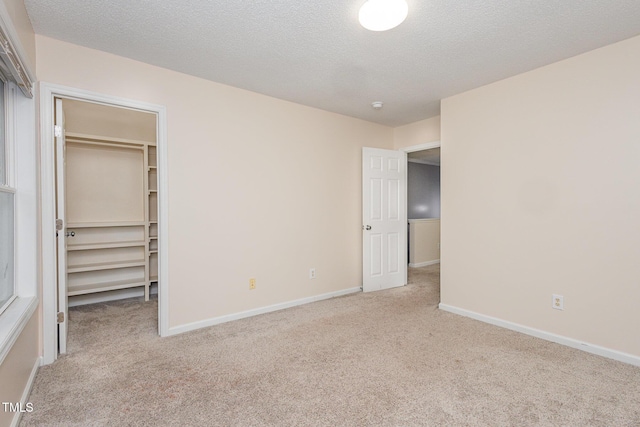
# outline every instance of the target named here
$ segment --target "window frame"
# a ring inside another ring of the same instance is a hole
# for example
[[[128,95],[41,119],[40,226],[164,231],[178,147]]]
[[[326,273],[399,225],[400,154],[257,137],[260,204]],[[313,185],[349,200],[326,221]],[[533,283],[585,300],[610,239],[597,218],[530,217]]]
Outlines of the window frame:
[[[33,231],[30,223],[38,218],[35,205],[34,207],[36,187],[35,167],[35,163],[30,164],[31,158],[35,159],[35,115],[34,100],[26,97],[15,82],[7,79],[5,83],[5,143],[6,183],[0,185],[0,191],[13,193],[14,230],[13,247],[14,258],[13,295],[8,302],[4,304],[0,316],[0,365],[3,361],[38,307],[37,283],[33,276],[35,273],[27,271],[36,267],[32,260],[37,242],[35,238],[37,231]]]
[[[11,84],[0,71],[0,80],[3,84],[3,91],[2,98],[4,114],[1,118],[4,122],[3,131],[4,129],[4,143],[1,148],[4,152],[4,176],[0,183],[0,192],[12,194],[13,222],[13,236],[12,248],[13,255],[12,259],[13,263],[13,279],[11,296],[4,304],[0,306],[0,315],[2,315],[17,297],[16,280],[16,271],[17,265],[16,260],[17,250],[16,252],[17,232],[16,223],[17,219],[16,198],[15,177],[14,173],[15,169],[15,161],[14,152],[15,145],[12,119],[15,117],[15,104],[10,101]]]

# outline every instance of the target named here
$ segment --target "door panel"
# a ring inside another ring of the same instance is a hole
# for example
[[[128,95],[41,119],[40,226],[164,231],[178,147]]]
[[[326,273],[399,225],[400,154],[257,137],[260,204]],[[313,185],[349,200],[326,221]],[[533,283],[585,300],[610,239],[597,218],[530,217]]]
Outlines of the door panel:
[[[382,234],[376,233],[370,233],[369,236],[370,262],[370,268],[369,273],[371,277],[377,277],[382,275],[382,265],[383,259],[382,252],[383,248],[382,239]]]
[[[399,244],[400,237],[398,233],[389,233],[388,236],[388,246],[387,244],[389,254],[388,257],[388,273],[399,273],[399,268],[400,262],[399,255],[400,257]]]
[[[383,201],[382,180],[380,179],[370,179],[370,194],[371,192],[370,212],[369,217],[373,220],[382,220],[382,205]]]
[[[406,192],[406,153],[397,151],[368,148],[363,148],[363,288],[365,292],[405,285],[407,276],[407,255],[404,249],[407,245]]]
[[[389,179],[388,182],[388,193],[389,197],[388,208],[388,220],[400,221],[400,184],[399,180],[395,179]]]

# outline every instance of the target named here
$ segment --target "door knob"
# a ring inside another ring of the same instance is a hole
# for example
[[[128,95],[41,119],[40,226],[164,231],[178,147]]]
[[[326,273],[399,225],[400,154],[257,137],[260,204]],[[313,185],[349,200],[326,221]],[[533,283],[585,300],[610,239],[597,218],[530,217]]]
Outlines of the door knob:
[[[65,233],[66,237],[73,237],[75,236],[75,232],[73,231],[68,231]]]
[[[367,230],[371,230],[373,228],[369,225],[365,225],[367,226],[363,226],[363,229]]]

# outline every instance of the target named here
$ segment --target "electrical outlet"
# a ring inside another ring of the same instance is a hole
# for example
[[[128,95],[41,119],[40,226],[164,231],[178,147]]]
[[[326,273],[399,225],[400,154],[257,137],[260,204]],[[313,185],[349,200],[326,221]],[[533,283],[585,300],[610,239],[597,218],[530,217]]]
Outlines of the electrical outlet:
[[[553,294],[552,297],[552,308],[559,310],[563,310],[564,308],[563,296],[561,295]]]
[[[249,288],[250,290],[254,290],[256,287],[256,280],[255,278],[251,278],[250,280],[249,278]]]
[[[311,279],[315,279],[316,277],[316,272],[315,268],[311,268],[309,271],[309,278]]]

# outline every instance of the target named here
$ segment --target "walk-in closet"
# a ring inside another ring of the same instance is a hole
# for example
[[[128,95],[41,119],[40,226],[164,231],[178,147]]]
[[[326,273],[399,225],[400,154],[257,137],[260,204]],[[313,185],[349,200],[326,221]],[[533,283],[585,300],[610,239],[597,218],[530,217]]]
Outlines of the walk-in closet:
[[[64,192],[58,192],[64,196],[66,223],[66,275],[68,302],[69,306],[140,296],[148,300],[151,293],[157,292],[158,274],[158,199],[156,135],[156,114],[63,98],[61,104],[64,114],[64,136],[65,140],[64,165]]]

